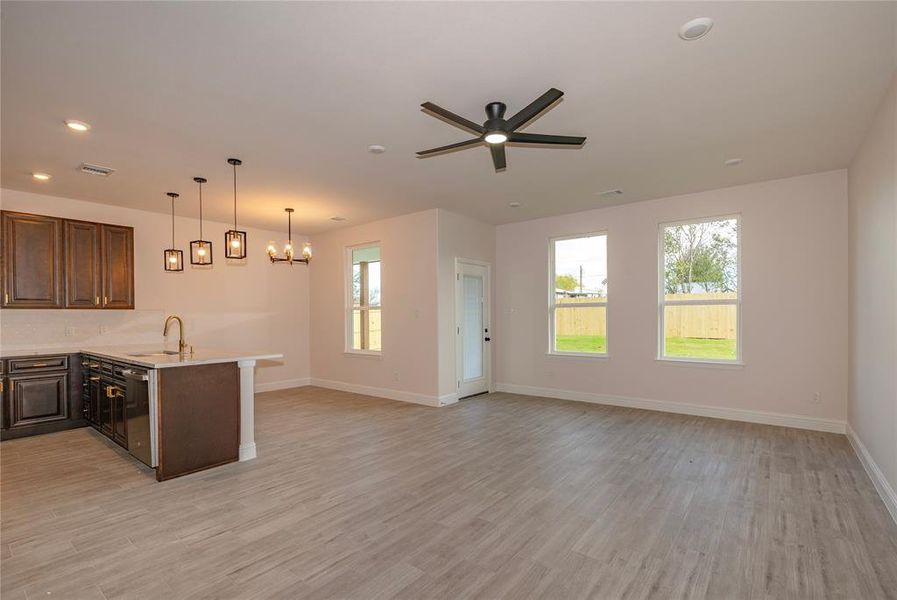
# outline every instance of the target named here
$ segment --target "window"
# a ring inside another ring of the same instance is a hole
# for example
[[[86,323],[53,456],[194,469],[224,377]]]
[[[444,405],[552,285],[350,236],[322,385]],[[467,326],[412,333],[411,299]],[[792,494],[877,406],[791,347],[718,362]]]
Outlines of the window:
[[[607,354],[607,237],[604,233],[557,239],[550,241],[550,289],[549,293],[550,353],[562,355],[599,356]]]
[[[366,353],[379,353],[381,349],[381,267],[380,245],[375,243],[347,249],[347,281],[347,350],[351,352]]]
[[[663,359],[709,362],[736,362],[740,360],[740,300],[739,217],[733,216],[678,223],[662,224],[660,228],[659,335],[659,357]]]

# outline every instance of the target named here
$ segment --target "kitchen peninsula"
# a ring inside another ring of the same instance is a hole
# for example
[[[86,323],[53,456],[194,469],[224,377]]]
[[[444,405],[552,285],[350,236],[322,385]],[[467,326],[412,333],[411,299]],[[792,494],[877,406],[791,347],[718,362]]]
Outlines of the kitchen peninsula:
[[[25,351],[5,350],[0,362],[0,374],[3,378],[3,425],[0,435],[5,439],[88,425],[127,450],[134,457],[155,470],[157,480],[161,481],[230,462],[252,460],[256,455],[254,436],[254,368],[258,360],[282,359],[282,354],[245,354],[202,349],[184,351],[145,346],[116,346],[112,347]]]

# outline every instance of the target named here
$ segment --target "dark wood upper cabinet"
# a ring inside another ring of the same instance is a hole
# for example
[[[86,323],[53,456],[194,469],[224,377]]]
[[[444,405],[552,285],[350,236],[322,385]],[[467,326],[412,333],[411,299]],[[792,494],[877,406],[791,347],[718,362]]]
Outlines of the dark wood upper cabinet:
[[[4,291],[2,308],[19,308],[133,309],[135,304],[134,289],[134,230],[130,227],[61,219],[37,215],[2,211],[2,246],[3,250],[2,273]]]
[[[103,290],[103,306],[107,308],[128,309],[134,308],[134,270],[133,247],[133,229],[129,227],[106,225],[101,225],[102,239],[102,268]]]
[[[65,307],[70,308],[97,308],[101,306],[101,287],[100,226],[94,223],[75,221],[65,221],[65,271],[66,275],[65,296]]]
[[[3,257],[3,292],[2,307],[35,308],[63,308],[63,221],[58,218],[2,211]]]

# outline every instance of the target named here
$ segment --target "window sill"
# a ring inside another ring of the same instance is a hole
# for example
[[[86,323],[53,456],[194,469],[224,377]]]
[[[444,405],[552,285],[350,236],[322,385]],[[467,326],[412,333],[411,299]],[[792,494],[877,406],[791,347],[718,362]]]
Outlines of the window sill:
[[[359,358],[376,359],[382,359],[382,351],[367,351],[351,350],[347,350],[343,352],[344,356]]]
[[[551,357],[569,358],[607,360],[610,356],[606,353],[584,353],[562,352],[546,352],[545,355]]]
[[[666,364],[670,366],[693,367],[699,367],[739,369],[744,367],[745,363],[741,361],[718,361],[682,358],[656,358],[655,361],[659,363]]]

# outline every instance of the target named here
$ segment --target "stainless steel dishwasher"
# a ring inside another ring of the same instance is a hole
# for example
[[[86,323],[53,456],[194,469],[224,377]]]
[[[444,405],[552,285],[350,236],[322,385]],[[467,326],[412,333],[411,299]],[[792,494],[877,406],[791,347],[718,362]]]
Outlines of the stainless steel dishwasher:
[[[150,397],[150,378],[147,370],[131,367],[121,371],[126,381],[126,409],[128,450],[130,454],[148,466],[154,467],[152,424]]]

